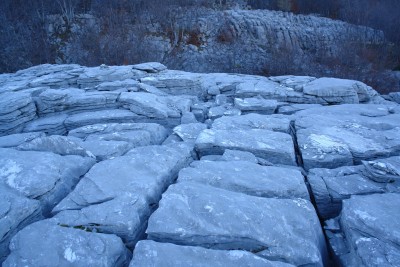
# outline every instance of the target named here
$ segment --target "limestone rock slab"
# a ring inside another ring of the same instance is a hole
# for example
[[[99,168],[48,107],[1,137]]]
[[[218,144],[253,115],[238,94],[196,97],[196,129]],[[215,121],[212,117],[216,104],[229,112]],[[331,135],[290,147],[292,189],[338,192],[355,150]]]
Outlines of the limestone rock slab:
[[[180,266],[184,265],[196,267],[204,266],[225,267],[245,266],[266,267],[289,267],[293,265],[275,261],[269,261],[246,251],[238,250],[232,250],[228,251],[207,249],[200,247],[184,246],[180,246],[168,243],[160,243],[148,240],[138,242],[135,248],[133,258],[130,264],[130,267],[139,266]]]
[[[208,129],[201,132],[196,141],[196,149],[200,156],[215,154],[220,155],[224,153],[225,149],[246,151],[252,153],[256,156],[277,164],[296,165],[293,141],[289,134],[260,129],[240,130],[220,130]]]
[[[249,129],[263,129],[280,132],[286,133],[290,133],[291,122],[291,118],[288,116],[278,114],[270,115],[264,115],[252,113],[240,116],[225,116],[217,119],[213,122],[212,127],[214,129],[227,130],[242,129],[244,130]]]
[[[150,217],[147,230],[148,238],[160,242],[170,242],[181,245],[202,246],[206,248],[221,249],[236,249],[250,251],[261,257],[273,260],[278,260],[296,265],[305,265],[322,266],[326,256],[324,239],[318,219],[311,203],[303,199],[286,199],[260,198],[243,194],[220,189],[196,183],[182,182],[171,186],[163,196],[159,208]]]
[[[393,110],[391,106],[368,104],[362,105],[345,105],[324,107],[305,110],[297,113],[295,123],[297,140],[304,164],[305,169],[318,168],[335,168],[346,165],[360,164],[362,160],[371,160],[386,157],[395,156],[400,154],[400,138],[398,137],[400,133],[400,114]]]
[[[273,198],[301,198],[310,200],[307,188],[304,182],[304,178],[300,171],[278,167],[268,166],[261,166],[257,164],[245,161],[237,161],[233,162],[225,161],[202,161],[193,162],[190,167],[181,170],[178,178],[178,182],[195,182],[232,191],[260,197]]]
[[[2,265],[6,267],[17,266],[82,266],[125,266],[129,263],[130,253],[120,238],[114,235],[109,235],[98,233],[92,233],[81,230],[61,226],[50,220],[44,220],[28,226],[18,233],[12,240],[10,245],[11,253],[7,259]]]
[[[11,92],[1,94],[0,101],[0,135],[6,135],[21,132],[24,127],[25,123],[26,123],[36,118],[36,107],[32,98],[29,94],[22,92]]]
[[[134,122],[140,117],[136,114],[135,114],[128,110],[118,109],[114,109],[110,110],[96,111],[91,112],[87,112],[71,115],[65,120],[65,125],[68,131],[70,130],[84,126],[103,123],[125,123]]]
[[[0,184],[16,190],[27,198],[36,199],[40,201],[42,209],[44,215],[48,215],[50,211],[62,198],[66,196],[77,183],[82,175],[88,171],[94,163],[94,159],[89,157],[71,156],[60,156],[52,153],[31,151],[20,151],[4,148],[0,150]]]
[[[39,220],[43,218],[41,211],[41,206],[39,201],[37,200],[27,198],[15,191],[0,184],[0,265],[9,253],[9,243],[12,237],[20,230],[31,223]]]
[[[77,227],[82,227],[102,232],[116,234],[122,238],[129,246],[133,246],[144,230],[145,222],[156,205],[166,187],[174,181],[180,169],[186,166],[192,161],[191,152],[194,148],[185,144],[174,144],[166,146],[153,146],[139,147],[131,150],[124,156],[98,163],[93,167],[77,185],[73,191],[54,208],[53,213],[58,213],[55,217],[59,223]]]
[[[347,260],[346,264],[349,266],[396,266],[400,259],[400,248],[399,250],[400,238],[399,232],[400,222],[398,208],[400,204],[400,194],[389,193],[391,194],[377,194],[365,196],[354,196],[350,199],[343,202],[343,208],[340,220],[341,229],[344,234],[349,251],[349,255],[346,256]]]

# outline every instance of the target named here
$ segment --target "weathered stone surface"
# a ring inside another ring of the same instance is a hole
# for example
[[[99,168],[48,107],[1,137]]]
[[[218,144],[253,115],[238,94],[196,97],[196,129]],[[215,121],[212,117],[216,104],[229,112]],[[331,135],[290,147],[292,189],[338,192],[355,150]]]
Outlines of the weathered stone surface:
[[[0,185],[0,264],[4,261],[9,252],[8,246],[11,239],[17,232],[26,226],[35,221],[42,219],[40,202],[37,200],[27,198],[15,191],[3,185]]]
[[[96,86],[95,89],[98,91],[115,91],[122,92],[127,91],[134,92],[139,91],[139,82],[135,80],[131,79],[127,79],[120,81],[104,82]]]
[[[210,119],[215,119],[224,116],[234,116],[241,115],[241,110],[234,107],[230,104],[224,104],[224,105],[212,107],[208,110],[208,115],[206,116]]]
[[[121,109],[114,109],[110,110],[97,111],[81,113],[69,116],[65,121],[65,125],[68,130],[70,130],[84,126],[102,123],[125,123],[134,122],[140,117],[130,111]]]
[[[234,163],[227,161],[206,161],[203,160],[192,163],[190,168],[185,168],[179,172],[178,182],[195,182],[236,192],[240,192],[250,195],[269,198],[301,198],[310,200],[307,188],[304,182],[304,178],[299,171],[285,168],[269,166],[261,166],[257,164],[245,161],[235,161]]]
[[[98,85],[104,82],[122,81],[128,79],[139,78],[145,76],[145,72],[133,69],[132,66],[115,66],[111,67],[103,65],[105,66],[94,67],[92,68],[85,68],[83,73],[80,74],[77,80],[77,84],[82,88],[94,88]]]
[[[241,129],[245,130],[250,129],[263,129],[280,132],[289,133],[291,126],[291,118],[288,116],[276,114],[267,116],[253,113],[254,114],[250,114],[239,116],[225,116],[217,119],[213,122],[212,127],[213,129],[224,130],[230,130]]]
[[[183,182],[171,186],[163,196],[160,206],[150,218],[147,230],[148,238],[156,241],[218,249],[237,249],[251,251],[257,255],[266,259],[277,260],[298,265],[307,265],[322,266],[326,256],[325,244],[319,222],[311,203],[303,199],[286,199],[260,198],[203,185],[197,183]]]
[[[269,261],[246,251],[238,250],[233,250],[227,251],[206,249],[201,247],[183,246],[179,246],[168,243],[160,243],[148,240],[138,242],[135,248],[133,258],[130,264],[130,267],[141,266],[182,266],[182,265],[198,267],[203,266],[228,267],[242,266],[285,267],[294,266],[292,265],[276,261]]]
[[[372,180],[376,182],[381,183],[395,182],[396,184],[400,182],[400,157],[390,157],[392,158],[373,160],[375,161],[364,161],[362,162],[364,166],[365,170],[363,174]]]
[[[80,89],[71,88],[60,90],[48,89],[39,95],[36,101],[37,108],[40,115],[44,115],[49,113],[62,112],[75,113],[79,112],[100,110],[116,108],[120,105],[117,101],[119,94],[118,92],[86,92]]]
[[[33,140],[20,145],[16,148],[19,150],[26,151],[38,151],[51,152],[62,156],[69,155],[75,155],[85,157],[94,157],[92,153],[86,150],[75,140],[64,136],[54,135],[52,136],[39,137]]]
[[[349,253],[341,256],[342,262],[348,266],[397,266],[400,260],[400,237],[398,229],[400,228],[400,216],[398,209],[400,202],[400,195],[391,193],[389,194],[376,194],[365,196],[354,196],[350,199],[343,202],[343,208],[340,219],[341,230],[344,234]]]
[[[358,85],[359,83],[361,88],[361,83],[355,81],[347,80],[332,78],[319,78],[303,86],[303,90],[304,94],[319,97],[326,101],[329,104],[355,104],[359,103],[359,100],[357,92]]]
[[[224,154],[225,149],[238,150],[250,152],[256,156],[277,164],[296,165],[293,141],[290,135],[283,133],[260,129],[240,130],[218,130],[211,129],[201,132],[196,141],[196,149],[200,156],[214,154]]]
[[[135,148],[124,156],[102,162],[95,165],[78,184],[74,190],[54,208],[53,212],[58,214],[54,217],[60,223],[70,226],[84,227],[102,232],[116,234],[122,238],[129,246],[133,246],[143,232],[147,218],[156,205],[166,187],[174,181],[180,169],[186,166],[192,161],[191,152],[194,147],[183,144],[173,144],[168,146],[151,146]]]
[[[400,173],[399,171],[400,157],[392,157],[390,158],[363,162],[363,165],[355,166],[347,166],[334,169],[310,169],[308,176],[308,180],[312,190],[319,214],[325,220],[338,216],[342,208],[342,201],[349,198],[354,195],[361,195],[390,192],[400,192]]]
[[[59,114],[57,115],[52,115],[48,117],[42,117],[27,123],[24,127],[22,131],[25,132],[43,132],[52,135],[63,135],[67,133],[67,131],[66,127],[64,123],[68,116],[67,114]]]
[[[94,159],[89,157],[71,156],[60,156],[52,153],[27,151],[19,151],[12,149],[1,148],[0,151],[0,184],[12,188],[28,198],[40,200],[42,210],[44,215],[48,215],[50,211],[60,200],[66,196],[77,183],[82,175],[85,174],[94,163]]]
[[[11,253],[7,259],[2,265],[6,267],[19,266],[46,266],[50,267],[55,266],[125,266],[129,263],[130,253],[120,238],[114,235],[109,235],[98,233],[92,233],[77,229],[70,228],[58,225],[52,220],[44,220],[28,226],[18,233],[12,240],[10,245]]]
[[[277,108],[278,102],[275,100],[268,100],[261,98],[235,98],[234,103],[236,108],[238,108],[244,114],[250,113],[269,114],[273,114]]]
[[[325,107],[305,110],[297,113],[295,122],[297,139],[304,164],[305,169],[318,168],[334,168],[346,165],[360,164],[362,160],[371,160],[377,158],[394,156],[400,154],[400,140],[398,137],[400,133],[400,114],[394,112],[390,106],[369,104],[367,105],[345,105]]]
[[[182,124],[178,126],[173,129],[173,133],[183,140],[184,141],[195,141],[200,133],[204,130],[207,129],[207,125],[206,125],[202,123],[192,123],[188,124]]]
[[[164,65],[160,63],[156,62],[146,62],[148,63],[137,64],[132,66],[133,69],[135,69],[151,73],[156,73],[167,69],[168,68]]]
[[[91,141],[79,141],[80,146],[89,151],[95,157],[97,161],[101,161],[121,156],[127,152],[133,147],[130,143],[123,141],[114,141],[112,140],[108,141],[96,140]]]
[[[221,158],[222,160],[229,161],[246,161],[255,163],[259,163],[259,161],[257,157],[253,154],[249,152],[242,151],[236,150],[232,150],[226,149],[224,153]]]
[[[140,79],[141,82],[147,84],[154,86],[160,90],[172,95],[188,95],[203,96],[204,92],[201,83],[199,79],[200,74],[190,73],[180,71],[168,70],[160,73],[156,76],[152,76],[146,77]]]
[[[153,123],[106,123],[102,124],[97,124],[81,127],[70,131],[68,135],[80,138],[86,141],[123,141],[128,142],[131,146],[131,148],[139,146],[152,145],[160,144],[167,136],[167,130],[161,125]]]
[[[314,108],[322,106],[323,105],[317,104],[292,104],[286,105],[288,104],[281,104],[283,105],[278,108],[278,112],[276,113],[290,115],[295,113],[299,111],[311,108]]]
[[[40,132],[35,132],[33,133],[29,133],[13,134],[5,136],[0,136],[0,147],[5,148],[17,147],[18,146],[26,142],[28,142],[34,139],[45,136],[45,134]]]
[[[36,107],[33,100],[29,94],[23,92],[19,93],[15,92],[1,94],[0,101],[0,135],[6,135],[14,133],[19,133],[24,128],[24,124],[32,120],[36,117]]]

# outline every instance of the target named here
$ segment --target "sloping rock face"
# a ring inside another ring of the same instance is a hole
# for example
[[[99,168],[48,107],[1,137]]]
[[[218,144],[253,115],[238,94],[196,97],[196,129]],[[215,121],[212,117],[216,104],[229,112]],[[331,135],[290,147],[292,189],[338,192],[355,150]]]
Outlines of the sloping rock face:
[[[398,221],[396,209],[400,200],[400,106],[395,102],[385,100],[373,89],[358,81],[294,76],[268,77],[228,74],[201,74],[170,70],[159,63],[151,62],[133,66],[87,68],[76,65],[43,65],[3,76],[0,95],[0,262],[5,266],[264,266],[328,266],[333,263],[348,266],[395,266],[399,261]]]

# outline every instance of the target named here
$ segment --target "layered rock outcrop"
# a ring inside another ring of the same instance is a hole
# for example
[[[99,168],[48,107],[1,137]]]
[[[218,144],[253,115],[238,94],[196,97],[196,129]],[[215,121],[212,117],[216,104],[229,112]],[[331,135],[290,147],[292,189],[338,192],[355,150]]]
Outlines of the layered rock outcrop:
[[[244,264],[255,266],[328,266],[333,262],[347,266],[377,266],[381,263],[396,266],[398,253],[396,202],[400,201],[399,181],[400,173],[400,107],[398,103],[386,100],[370,87],[358,81],[296,76],[264,77],[229,74],[201,74],[170,70],[158,63],[145,63],[140,65],[116,67],[104,66],[89,68],[76,65],[43,65],[1,77],[0,105],[0,260],[4,266],[117,266],[166,265],[233,266]]]

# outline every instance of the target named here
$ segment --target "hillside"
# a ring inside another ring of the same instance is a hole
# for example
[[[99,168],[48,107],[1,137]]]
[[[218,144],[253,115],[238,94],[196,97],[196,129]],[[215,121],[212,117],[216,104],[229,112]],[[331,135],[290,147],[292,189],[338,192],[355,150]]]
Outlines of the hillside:
[[[195,0],[141,1],[85,0],[33,1],[21,5],[17,1],[5,0],[0,3],[0,72],[12,72],[38,64],[49,63],[97,66],[101,64],[116,65],[126,65],[149,61],[161,62],[173,69],[201,72],[223,72],[265,75],[304,75],[320,77],[336,77],[360,80],[384,93],[400,90],[398,69],[400,65],[400,44],[395,29],[400,25],[388,5],[396,9],[396,3],[365,4],[366,10],[361,9],[359,1],[353,1],[354,8],[341,1],[339,6],[330,1],[325,5],[311,4],[301,0],[272,1],[227,1]],[[272,11],[264,8],[279,10]]]

